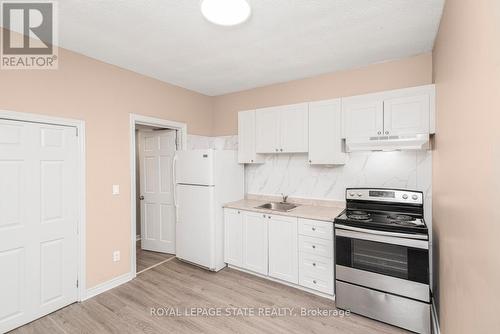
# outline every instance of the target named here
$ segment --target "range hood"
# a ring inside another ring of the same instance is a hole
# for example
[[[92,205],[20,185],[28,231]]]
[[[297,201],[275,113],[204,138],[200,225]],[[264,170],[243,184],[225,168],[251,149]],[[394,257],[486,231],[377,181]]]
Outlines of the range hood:
[[[415,134],[417,135],[397,136],[380,136],[360,138],[350,138],[346,139],[346,152],[363,151],[382,151],[405,150],[425,150],[429,148],[429,134]]]

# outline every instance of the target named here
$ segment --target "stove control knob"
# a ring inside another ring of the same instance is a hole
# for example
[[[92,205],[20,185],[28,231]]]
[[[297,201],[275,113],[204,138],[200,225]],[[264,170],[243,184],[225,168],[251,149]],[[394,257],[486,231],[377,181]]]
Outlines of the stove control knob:
[[[358,193],[358,195],[357,193],[358,197],[362,197],[362,193]]]
[[[418,196],[414,194],[413,196],[412,194],[412,199],[415,200],[419,199],[418,198]]]
[[[407,198],[408,200],[408,195],[407,194],[403,194],[402,197],[402,198],[406,200]]]
[[[351,196],[351,197],[356,195],[355,194],[355,193],[352,192],[348,194]]]

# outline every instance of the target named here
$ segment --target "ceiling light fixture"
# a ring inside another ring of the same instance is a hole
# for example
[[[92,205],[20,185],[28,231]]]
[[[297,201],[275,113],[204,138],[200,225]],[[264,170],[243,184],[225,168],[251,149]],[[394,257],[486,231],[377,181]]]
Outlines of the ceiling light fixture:
[[[251,8],[249,4],[246,0],[201,0],[201,11],[204,17],[210,22],[217,25],[226,26],[232,26],[240,24],[246,21],[249,17],[251,13]]]

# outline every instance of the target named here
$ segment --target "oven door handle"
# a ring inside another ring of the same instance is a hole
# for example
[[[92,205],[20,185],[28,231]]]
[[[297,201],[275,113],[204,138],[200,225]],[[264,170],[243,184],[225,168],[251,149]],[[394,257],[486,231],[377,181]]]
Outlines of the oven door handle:
[[[335,235],[356,239],[373,241],[405,246],[423,249],[429,249],[427,236],[422,235],[422,236],[411,234],[371,230],[338,224],[335,224]]]

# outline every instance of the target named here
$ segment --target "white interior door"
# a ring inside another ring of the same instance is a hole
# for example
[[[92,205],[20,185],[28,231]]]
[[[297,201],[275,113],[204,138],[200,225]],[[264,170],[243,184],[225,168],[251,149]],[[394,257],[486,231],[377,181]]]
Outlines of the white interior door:
[[[77,232],[78,206],[78,140],[75,128],[27,122],[0,120],[0,282],[0,333],[12,329],[63,307],[77,300],[78,245]]]
[[[159,131],[139,131],[140,186],[141,210],[141,245],[142,249],[159,252],[175,254],[175,210],[173,200],[173,191],[174,187],[173,183],[172,164],[176,149],[176,130],[161,130]]]

